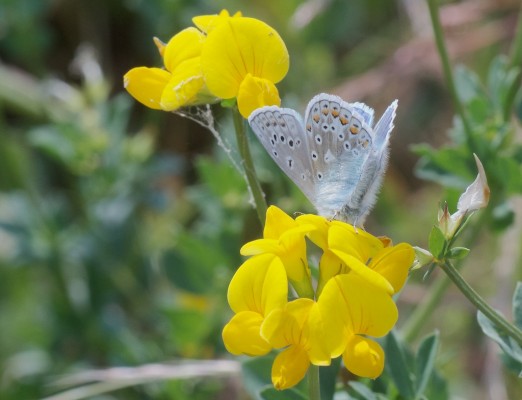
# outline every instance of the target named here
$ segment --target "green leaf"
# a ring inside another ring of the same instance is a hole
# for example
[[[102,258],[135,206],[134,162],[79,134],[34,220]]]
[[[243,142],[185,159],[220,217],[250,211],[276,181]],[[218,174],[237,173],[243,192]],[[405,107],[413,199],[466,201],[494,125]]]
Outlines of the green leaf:
[[[341,357],[337,357],[337,358],[333,360],[329,366],[321,367],[319,369],[320,382],[320,386],[321,400],[332,400],[334,396],[335,392],[335,388],[340,367]]]
[[[307,396],[293,388],[281,391],[279,391],[272,387],[264,389],[260,392],[261,398],[265,400],[307,400],[308,398]]]
[[[455,78],[456,88],[458,93],[458,97],[465,103],[469,103],[473,99],[480,96],[485,97],[486,95],[485,91],[478,77],[474,72],[463,66],[460,65],[455,68]]]
[[[446,246],[446,240],[443,233],[438,226],[433,226],[429,236],[429,250],[435,257],[440,259],[444,255],[444,251]]]
[[[416,357],[416,398],[419,398],[424,392],[433,372],[436,357],[439,344],[439,333],[435,331],[435,333],[425,338],[420,345]]]
[[[466,257],[469,253],[470,249],[463,247],[454,247],[449,250],[449,251],[447,255],[448,258],[453,259],[462,259]]]
[[[506,355],[512,358],[517,362],[522,364],[522,349],[515,340],[505,334],[493,324],[493,322],[485,316],[482,312],[478,311],[477,314],[477,320],[483,332],[493,340],[499,345]]]
[[[372,390],[362,383],[357,381],[350,381],[349,385],[362,399],[367,400],[377,400],[377,396],[376,395]]]
[[[413,151],[421,157],[415,169],[415,173],[419,178],[432,181],[442,186],[463,189],[469,184],[470,179],[474,177],[475,169],[472,159],[467,148],[463,147],[444,147],[437,149],[425,144],[419,144],[411,147]]]
[[[429,384],[424,394],[424,399],[435,400],[447,400],[451,398],[448,391],[448,385],[446,380],[440,376],[435,369],[432,374]]]
[[[387,335],[385,342],[386,364],[389,373],[399,392],[404,398],[409,399],[413,398],[415,393],[411,370],[406,361],[405,352],[395,335],[393,331]]]
[[[500,111],[503,103],[503,99],[502,98],[505,93],[505,88],[506,74],[508,65],[508,61],[506,56],[499,56],[494,58],[490,65],[487,80],[488,90],[491,96],[491,99],[496,111]]]
[[[520,329],[522,329],[522,281],[518,281],[516,286],[513,297],[512,305],[513,311],[513,316],[515,325]]]

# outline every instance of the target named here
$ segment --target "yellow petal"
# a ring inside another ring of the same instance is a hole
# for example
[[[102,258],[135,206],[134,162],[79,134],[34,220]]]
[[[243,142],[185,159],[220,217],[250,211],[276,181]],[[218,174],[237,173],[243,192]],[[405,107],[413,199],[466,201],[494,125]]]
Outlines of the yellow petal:
[[[204,96],[204,82],[200,67],[200,57],[195,57],[181,63],[173,72],[170,80],[163,91],[161,99],[161,108],[167,111],[172,111],[181,107],[198,104],[203,104],[209,101],[208,96]]]
[[[249,259],[242,264],[236,272],[231,281],[229,286],[227,295],[229,304],[234,312],[247,311],[253,311],[265,316],[274,309],[283,307],[287,303],[288,289],[288,283],[284,267],[279,258],[269,254],[255,256]]]
[[[331,225],[330,221],[323,217],[317,215],[309,214],[305,214],[307,215],[302,215],[296,218],[296,221],[300,224],[310,224],[316,227],[314,230],[309,232],[307,236],[311,239],[310,240],[323,250],[323,251],[327,249],[328,245],[328,231]]]
[[[393,287],[387,279],[364,264],[357,258],[349,254],[333,249],[330,251],[334,254],[353,271],[353,273],[357,274],[367,282],[372,285],[381,290],[389,294],[395,293]]]
[[[236,355],[245,354],[243,355],[255,356],[267,354],[272,348],[268,342],[260,336],[260,328],[264,318],[260,314],[250,311],[244,311],[236,314],[223,329],[222,336],[226,349],[232,354]]]
[[[311,299],[300,298],[290,302],[283,308],[272,311],[265,319],[261,327],[261,336],[267,340],[274,348],[280,348],[291,345],[306,345],[305,339],[303,335],[303,330],[307,322],[309,313],[314,303]]]
[[[352,255],[358,258],[361,262],[365,263],[384,247],[382,241],[378,238],[360,229],[355,230],[352,225],[338,221],[334,221],[328,232],[328,244],[331,249],[335,249]]]
[[[237,97],[240,85],[248,73],[256,77],[267,79],[274,83],[280,82],[286,74],[289,66],[289,58],[287,50],[279,34],[272,28],[263,22],[252,18],[229,18],[224,23],[220,24],[208,34],[202,53],[202,67],[207,86],[216,97],[227,99]]]
[[[261,254],[267,253],[274,254],[278,254],[280,249],[279,242],[273,239],[258,239],[249,242],[242,246],[240,250],[240,254],[246,256],[256,255]]]
[[[397,293],[403,286],[407,278],[409,270],[413,263],[415,256],[415,252],[411,245],[405,243],[401,243],[395,246],[385,248],[376,255],[372,260],[369,267],[383,276],[393,285],[394,293]]]
[[[353,273],[335,276],[327,282],[317,302],[325,325],[325,330],[328,336],[328,340],[332,347],[332,357],[340,355],[339,351],[344,350],[347,338],[354,334],[363,334],[378,337],[383,336],[391,330],[398,318],[398,310],[390,295],[381,289],[369,283],[364,279]]]
[[[319,278],[317,288],[317,296],[320,296],[321,292],[328,280],[337,275],[343,273],[348,273],[350,269],[346,265],[341,259],[330,250],[326,249],[321,257],[319,265]]]
[[[155,44],[158,50],[160,55],[163,57],[165,51],[166,45],[166,44],[156,37],[153,37],[154,44]]]
[[[384,351],[378,343],[372,340],[356,335],[354,335],[349,339],[346,350],[343,354],[343,361],[347,369],[354,374],[358,376],[374,379],[381,375],[384,367],[385,357]]]
[[[307,337],[307,346],[306,346],[309,358],[312,364],[322,366],[330,365],[332,356],[332,347],[329,338],[329,333],[326,328],[320,308],[315,301],[310,310],[306,328],[302,334]]]
[[[242,116],[247,119],[253,111],[264,106],[269,106],[274,105],[279,106],[281,102],[276,86],[270,80],[254,77],[250,74],[247,75],[240,85],[237,97],[238,108]]]
[[[279,239],[287,231],[294,228],[299,225],[292,218],[279,208],[272,205],[267,209],[265,223],[265,227],[263,233],[263,237],[266,239]]]
[[[206,38],[204,34],[194,27],[190,27],[183,30],[171,38],[164,49],[164,64],[167,70],[173,72],[182,62],[201,55],[202,49]]]
[[[137,100],[141,103],[150,108],[159,110],[162,109],[160,105],[161,96],[164,89],[170,80],[171,74],[163,69],[157,68],[138,67],[132,69],[125,74],[124,79],[124,88]]]
[[[272,383],[277,390],[284,390],[296,385],[298,383],[304,378],[310,364],[306,351],[299,346],[290,346],[289,348],[281,352],[275,359],[272,368]]]
[[[222,10],[219,15],[207,15],[194,17],[192,20],[195,25],[202,31],[208,34],[211,31],[217,26],[225,21],[229,18],[235,18],[243,16],[241,12],[237,12],[231,17],[227,10]]]

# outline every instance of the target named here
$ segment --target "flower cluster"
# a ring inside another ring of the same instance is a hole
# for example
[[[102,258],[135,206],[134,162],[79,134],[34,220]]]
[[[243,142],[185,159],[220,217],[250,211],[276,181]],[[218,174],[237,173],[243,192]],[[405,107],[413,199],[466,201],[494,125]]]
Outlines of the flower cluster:
[[[196,27],[187,28],[175,35],[165,44],[154,38],[164,64],[164,68],[137,67],[130,70],[124,77],[124,87],[137,100],[150,108],[171,111],[186,106],[210,103],[223,99],[236,99],[240,113],[247,118],[253,110],[266,105],[280,105],[280,98],[275,84],[283,79],[289,68],[289,57],[284,42],[275,30],[260,20],[244,17],[239,12],[232,16],[225,9],[218,15],[199,16],[192,19]]]
[[[347,369],[358,376],[376,378],[381,374],[384,366],[384,352],[380,345],[369,337],[382,337],[392,329],[398,318],[398,310],[391,296],[402,288],[414,259],[414,250],[409,244],[403,243],[393,246],[388,239],[377,238],[348,224],[314,215],[302,215],[294,219],[272,205],[267,212],[264,238],[247,243],[241,250],[241,254],[251,256],[239,267],[228,288],[228,302],[235,314],[223,330],[223,340],[228,351],[236,355],[260,356],[276,349],[283,349],[275,358],[272,369],[272,382],[277,389],[285,389],[294,386],[303,378],[311,364],[320,366],[329,365],[332,359],[341,356]],[[317,286],[314,292],[307,258],[306,237],[322,250]],[[300,298],[289,301],[288,282]]]

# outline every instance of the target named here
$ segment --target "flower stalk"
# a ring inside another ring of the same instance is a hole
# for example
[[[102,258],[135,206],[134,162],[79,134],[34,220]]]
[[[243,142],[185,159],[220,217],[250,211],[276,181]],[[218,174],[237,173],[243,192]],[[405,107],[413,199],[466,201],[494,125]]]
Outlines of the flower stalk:
[[[484,315],[511,337],[522,347],[522,331],[512,324],[510,323],[497,312],[468,284],[454,266],[447,260],[443,261],[439,265],[451,280],[471,303],[475,305]]]
[[[427,0],[436,44],[441,61],[446,82],[454,103],[457,112],[461,119],[469,149],[476,154],[477,150],[477,147],[474,140],[472,128],[458,96],[450,62],[447,50],[445,45],[443,32],[439,16],[437,4],[438,0]]]
[[[237,143],[242,162],[243,167],[246,177],[247,183],[253,199],[257,214],[262,226],[264,223],[265,217],[267,209],[267,205],[264,196],[260,183],[256,175],[245,129],[245,121],[237,107],[233,107],[233,119]]]

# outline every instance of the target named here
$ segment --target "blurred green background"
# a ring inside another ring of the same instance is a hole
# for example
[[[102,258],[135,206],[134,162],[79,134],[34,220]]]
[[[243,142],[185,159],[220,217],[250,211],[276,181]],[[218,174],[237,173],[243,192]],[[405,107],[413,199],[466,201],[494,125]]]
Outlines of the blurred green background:
[[[263,20],[278,30],[288,46],[292,68],[279,87],[284,105],[302,111],[311,96],[322,91],[338,94],[348,101],[365,101],[380,114],[393,99],[399,98],[399,114],[392,140],[390,166],[380,198],[365,227],[371,232],[424,247],[440,200],[457,198],[414,176],[417,159],[409,145],[426,142],[438,146],[446,142],[454,111],[444,84],[425,3],[417,0],[259,0],[253,1],[151,0],[1,0],[0,5],[0,398],[27,399],[47,397],[63,388],[54,384],[59,376],[94,369],[193,359],[211,360],[229,358],[221,342],[221,328],[231,315],[225,298],[229,279],[242,261],[238,250],[244,242],[260,236],[260,227],[242,179],[206,128],[178,115],[149,110],[133,100],[122,88],[122,75],[135,65],[160,66],[162,62],[152,41],[154,35],[165,41],[191,23],[192,16],[216,13],[224,8]],[[456,397],[486,399],[505,373],[499,365],[496,347],[480,333],[472,307],[453,289],[424,328],[426,333],[438,327],[443,339],[438,365]],[[453,62],[464,63],[484,77],[492,59],[510,48],[520,3],[515,0],[449,1],[440,11]],[[493,233],[484,232],[472,252],[470,282],[502,309],[509,310],[512,288],[509,252],[518,248],[507,239],[489,247]],[[221,399],[246,398],[236,377],[172,379],[137,386],[99,396],[104,399]],[[255,163],[270,205],[275,203],[288,212],[312,212],[311,206],[272,162],[251,135]],[[417,275],[400,297],[401,319],[425,296],[431,286]],[[233,149],[232,124],[226,112],[215,106],[216,127]]]

